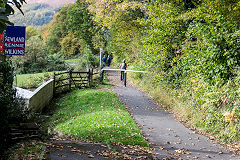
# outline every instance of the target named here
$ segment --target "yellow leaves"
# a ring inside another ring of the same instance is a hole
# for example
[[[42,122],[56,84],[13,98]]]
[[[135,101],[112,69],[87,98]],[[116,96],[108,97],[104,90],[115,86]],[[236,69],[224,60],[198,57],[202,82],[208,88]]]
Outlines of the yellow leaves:
[[[230,125],[232,125],[232,123],[235,118],[236,110],[238,106],[235,106],[232,111],[233,112],[225,111],[222,115],[224,116],[225,120],[225,122],[229,122]]]
[[[124,2],[120,2],[116,0],[87,0],[91,3],[88,8],[95,16],[95,19],[93,19],[102,25],[109,28],[112,28],[113,25],[117,25],[115,24],[120,22],[117,22],[123,18],[120,18],[124,15],[128,14],[129,9],[131,9],[133,10],[141,7],[142,5],[141,3],[137,2],[130,2],[126,1]]]
[[[142,4],[141,4],[137,2],[123,2],[116,5],[116,10],[119,11],[125,11],[126,13],[127,9],[132,8],[130,9],[135,9],[140,8]]]
[[[224,116],[225,120],[225,122],[229,122],[229,125],[232,125],[232,123],[235,118],[235,109],[238,107],[236,107],[231,111],[233,112],[225,111],[222,115]]]
[[[81,42],[80,44],[81,39],[79,39],[75,38],[74,34],[72,33],[70,33],[62,39],[61,42],[60,41],[62,51],[67,55],[70,56],[75,54],[76,50],[79,50],[80,48],[80,46]]]
[[[232,114],[230,112],[226,111],[222,114],[225,118],[225,121],[228,122],[230,122],[232,119]]]
[[[190,152],[189,152],[185,149],[179,149],[174,151],[179,154],[188,154],[189,156]]]

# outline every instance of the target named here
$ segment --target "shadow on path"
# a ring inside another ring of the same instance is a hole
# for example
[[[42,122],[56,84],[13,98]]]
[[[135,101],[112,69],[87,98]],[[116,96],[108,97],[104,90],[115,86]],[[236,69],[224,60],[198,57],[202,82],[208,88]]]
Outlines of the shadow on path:
[[[148,151],[141,147],[137,146],[131,146],[115,145],[111,146],[103,144],[97,143],[92,143],[78,142],[63,140],[53,140],[50,144],[49,142],[47,149],[48,149],[48,153],[45,158],[49,160],[92,160],[115,159],[113,160],[118,159],[139,160],[153,160],[152,154]]]

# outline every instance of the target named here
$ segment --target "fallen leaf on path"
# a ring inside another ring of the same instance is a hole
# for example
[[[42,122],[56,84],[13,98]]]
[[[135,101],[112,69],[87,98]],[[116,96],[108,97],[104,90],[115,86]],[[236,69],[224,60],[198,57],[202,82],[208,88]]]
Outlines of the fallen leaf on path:
[[[165,144],[170,144],[170,142],[168,141],[166,141]]]
[[[179,154],[188,154],[189,155],[191,153],[184,149],[179,149],[174,151],[177,152]]]
[[[192,158],[194,159],[198,159],[200,158],[196,156],[194,157]]]
[[[214,137],[210,136],[209,138],[210,140],[214,140]]]
[[[164,150],[164,148],[162,147],[160,147],[159,150]]]
[[[208,155],[206,155],[206,158],[212,158]]]
[[[67,157],[63,154],[58,154],[59,157]]]
[[[95,157],[91,154],[87,156],[90,158],[94,158]]]

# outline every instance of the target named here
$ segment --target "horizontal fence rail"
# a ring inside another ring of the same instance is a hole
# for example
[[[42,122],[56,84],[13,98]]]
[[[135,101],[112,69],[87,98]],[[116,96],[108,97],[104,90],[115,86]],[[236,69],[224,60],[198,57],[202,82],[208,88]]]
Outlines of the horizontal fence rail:
[[[88,72],[79,72],[68,70],[70,71],[65,71],[58,73],[54,73],[53,77],[54,81],[54,94],[69,91],[73,88],[86,88],[90,87],[93,80],[93,75],[99,74],[93,72],[93,69],[89,69]]]

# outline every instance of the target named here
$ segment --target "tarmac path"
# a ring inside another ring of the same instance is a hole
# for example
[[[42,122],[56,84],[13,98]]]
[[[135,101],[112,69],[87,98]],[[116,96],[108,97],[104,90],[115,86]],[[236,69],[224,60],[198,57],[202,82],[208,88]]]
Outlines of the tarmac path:
[[[119,73],[115,72],[108,72],[107,74],[110,82],[114,84],[113,91],[117,94],[120,99],[122,103],[126,105],[133,117],[136,123],[139,125],[154,151],[157,155],[158,159],[198,159],[235,160],[240,159],[240,157],[231,152],[228,151],[223,147],[217,143],[205,136],[198,134],[194,131],[187,128],[181,123],[175,119],[173,115],[160,106],[155,103],[148,95],[132,86],[127,81],[127,87],[124,87],[123,82],[120,81],[120,77]]]
[[[231,152],[228,151],[222,146],[205,136],[198,134],[194,131],[187,128],[181,123],[175,119],[173,115],[157,104],[146,94],[127,82],[127,87],[124,87],[123,82],[120,81],[120,74],[116,72],[108,72],[107,74],[110,81],[113,85],[113,90],[118,96],[121,101],[128,109],[134,120],[139,126],[147,139],[154,154],[152,155],[140,149],[128,148],[124,146],[110,146],[105,144],[95,143],[90,143],[75,141],[60,139],[53,139],[46,148],[46,153],[40,160],[44,159],[53,160],[87,160],[120,159],[132,159],[167,160],[171,159],[178,160],[202,159],[217,160],[240,160],[240,157]],[[140,155],[136,156],[134,151],[137,151]],[[111,152],[112,148],[116,151]]]

